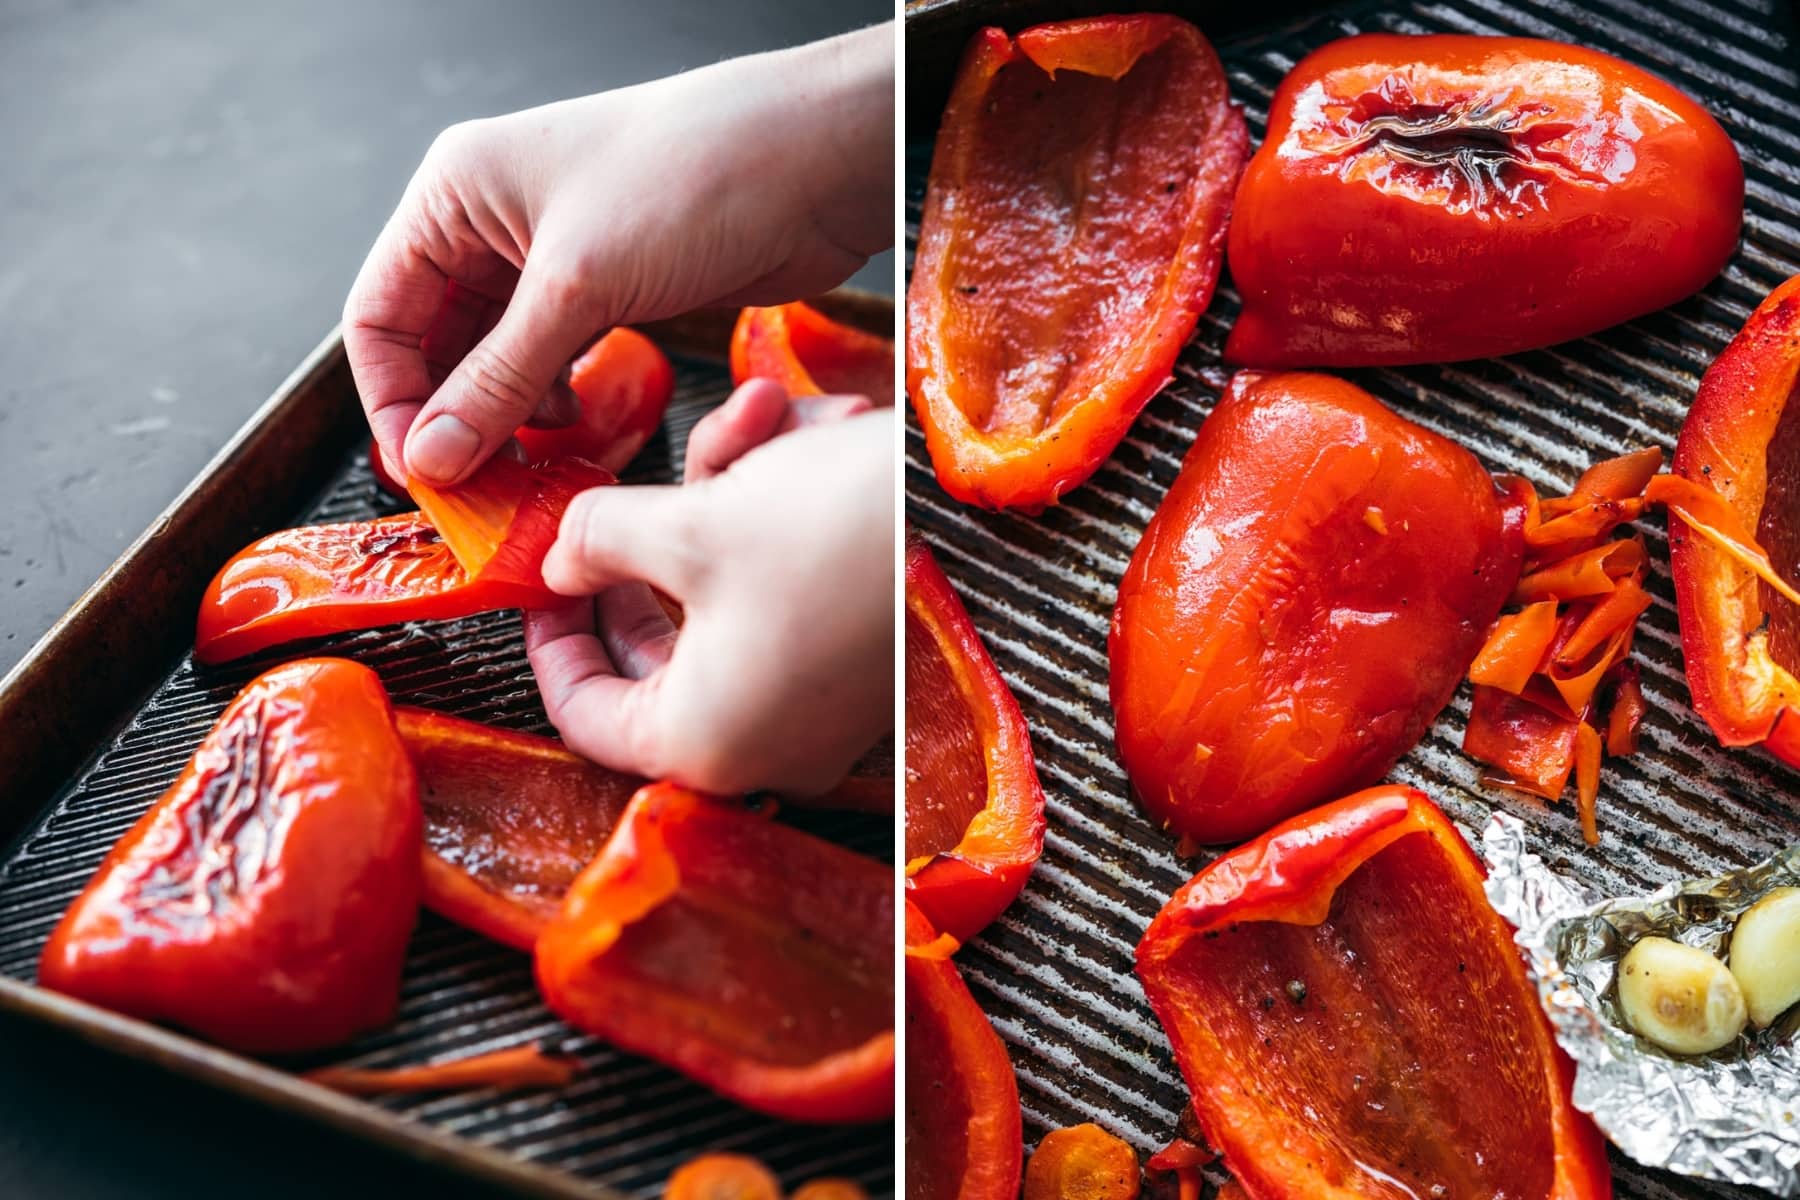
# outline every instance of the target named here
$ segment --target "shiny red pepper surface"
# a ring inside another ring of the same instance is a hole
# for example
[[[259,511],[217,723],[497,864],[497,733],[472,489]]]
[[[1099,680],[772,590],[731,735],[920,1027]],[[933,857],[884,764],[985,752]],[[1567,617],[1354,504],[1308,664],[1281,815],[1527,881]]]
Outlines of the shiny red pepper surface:
[[[1407,1196],[1506,1197],[1512,1200],[1603,1200],[1612,1194],[1603,1141],[1570,1100],[1573,1070],[1557,1048],[1508,927],[1485,899],[1482,866],[1441,811],[1416,790],[1387,786],[1356,794],[1298,817],[1215,861],[1180,889],[1153,921],[1137,948],[1137,975],[1171,1042],[1205,1135],[1249,1194],[1261,1200],[1398,1200]]]
[[[790,1120],[833,1123],[881,1120],[893,1113],[893,885],[890,867],[721,800],[658,783],[637,792],[604,849],[571,887],[559,913],[538,939],[535,957],[538,982],[547,1004],[572,1025],[622,1048],[662,1061],[742,1105]]]
[[[731,377],[738,385],[755,376],[780,382],[790,397],[824,394],[854,394],[867,396],[877,407],[891,407],[894,397],[894,342],[829,318],[808,304],[796,302],[778,307],[744,308],[734,329],[730,350]]]
[[[397,707],[396,728],[415,767],[424,822],[423,904],[438,914],[519,950],[531,951],[542,928],[555,916],[569,887],[604,846],[626,804],[644,781],[594,764],[569,751],[559,740],[491,727],[424,709]]]
[[[50,937],[38,969],[42,985],[123,1013],[188,1029],[229,1048],[251,1053],[288,1053],[331,1047],[388,1021],[397,1007],[402,960],[419,905],[421,819],[413,768],[396,734],[386,693],[373,671],[347,660],[311,659],[282,665],[254,679],[227,707],[172,787],[115,846]]]
[[[905,849],[908,898],[937,929],[963,942],[973,937],[1017,897],[1041,852],[1045,827],[1044,802],[1024,716],[957,596],[921,538],[908,535],[905,578],[906,734]]]
[[[579,459],[558,460],[532,469],[499,455],[456,490],[439,492],[415,482],[414,495],[427,511],[346,524],[303,527],[270,534],[234,556],[211,581],[202,600],[196,631],[196,656],[203,662],[218,663],[297,639],[416,620],[443,620],[507,608],[556,606],[564,601],[542,583],[541,563],[555,539],[563,510],[578,492],[614,481],[610,472]]]
[[[1673,461],[1674,474],[1718,495],[1736,516],[1736,526],[1760,544],[1777,574],[1792,586],[1800,586],[1800,322],[1800,276],[1781,284],[1763,303],[1706,374],[1684,424]],[[1686,672],[1694,707],[1725,746],[1759,744],[1788,763],[1800,766],[1800,607],[1758,577],[1747,566],[1689,528],[1671,512],[1668,533]]]
[[[1333,42],[1303,59],[1285,78],[1271,103],[1268,133],[1237,191],[1227,261],[1245,304],[1225,346],[1226,360],[1248,366],[1285,367],[1439,362],[1512,353],[1585,335],[1673,303],[1713,279],[1735,249],[1743,214],[1744,174],[1737,152],[1718,122],[1679,90],[1631,64],[1596,51],[1554,42],[1481,36],[1368,34]]]
[[[1414,744],[1450,699],[1519,575],[1523,506],[1512,503],[1468,450],[1398,417],[1362,390],[1337,378],[1316,374],[1243,372],[1236,376],[1202,429],[1136,550],[1121,584],[1109,642],[1116,737],[1123,761],[1145,809],[1176,832],[1216,844],[1254,835],[1289,815],[1377,779]]]
[[[1168,381],[1174,361],[1214,294],[1233,189],[1247,153],[1248,134],[1216,53],[1196,28],[1175,16],[1139,14],[1088,18],[1033,27],[1012,38],[996,27],[982,30],[967,49],[937,137],[907,305],[907,383],[940,484],[958,500],[992,508],[1042,509],[1085,480],[1106,459],[1151,397]]]

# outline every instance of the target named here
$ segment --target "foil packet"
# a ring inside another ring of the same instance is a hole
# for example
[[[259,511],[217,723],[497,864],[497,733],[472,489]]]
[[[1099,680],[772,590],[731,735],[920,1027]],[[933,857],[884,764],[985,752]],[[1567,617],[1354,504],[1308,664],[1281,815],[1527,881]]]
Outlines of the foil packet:
[[[1726,1049],[1697,1058],[1672,1055],[1628,1030],[1619,1008],[1613,977],[1624,954],[1641,937],[1659,934],[1720,956],[1739,915],[1775,887],[1800,886],[1800,845],[1742,871],[1670,885],[1648,896],[1592,900],[1561,879],[1528,849],[1524,825],[1514,817],[1495,813],[1482,835],[1489,901],[1514,927],[1557,1039],[1577,1067],[1573,1100],[1626,1155],[1642,1164],[1697,1178],[1759,1187],[1788,1200],[1800,1200],[1800,1010],[1789,1011],[1769,1029],[1747,1033]]]

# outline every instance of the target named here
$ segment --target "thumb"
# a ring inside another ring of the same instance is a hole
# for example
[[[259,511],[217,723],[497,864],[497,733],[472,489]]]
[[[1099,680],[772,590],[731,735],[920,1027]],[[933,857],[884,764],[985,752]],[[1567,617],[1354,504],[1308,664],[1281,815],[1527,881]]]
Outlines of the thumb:
[[[406,472],[443,487],[461,481],[498,449],[529,418],[557,382],[560,373],[595,331],[579,286],[535,270],[529,261],[507,306],[494,328],[464,356],[414,419],[404,445]]]
[[[705,561],[704,523],[696,519],[699,490],[670,486],[611,486],[592,488],[576,496],[563,513],[557,539],[544,559],[542,570],[545,585],[565,596],[590,596],[618,583],[640,581],[649,583],[679,600],[689,597]]]

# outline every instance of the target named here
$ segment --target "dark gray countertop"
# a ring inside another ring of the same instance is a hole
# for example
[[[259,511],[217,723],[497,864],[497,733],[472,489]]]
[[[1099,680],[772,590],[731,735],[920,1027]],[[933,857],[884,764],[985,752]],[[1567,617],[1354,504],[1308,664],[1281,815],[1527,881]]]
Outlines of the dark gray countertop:
[[[451,122],[655,77],[738,53],[799,42],[892,16],[880,0],[666,0],[660,3],[427,3],[423,0],[260,5],[12,0],[0,5],[0,672],[7,670],[199,470],[335,321],[345,289],[434,133]],[[360,1145],[12,1021],[0,1022],[0,1194],[12,1200],[181,1197],[476,1195]],[[884,255],[857,278],[864,287],[889,289],[893,259]]]

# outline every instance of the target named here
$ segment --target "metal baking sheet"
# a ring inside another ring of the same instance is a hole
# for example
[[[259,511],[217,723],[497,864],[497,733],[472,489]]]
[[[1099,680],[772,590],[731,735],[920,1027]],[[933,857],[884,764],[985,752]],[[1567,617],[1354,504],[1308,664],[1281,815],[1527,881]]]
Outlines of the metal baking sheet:
[[[217,668],[198,667],[189,657],[195,598],[230,551],[273,526],[360,519],[407,508],[375,487],[341,344],[331,336],[193,486],[0,688],[0,813],[0,834],[13,833],[0,859],[0,1007],[57,1024],[117,1050],[240,1091],[262,1103],[305,1113],[530,1195],[656,1197],[670,1170],[705,1149],[728,1149],[759,1156],[791,1186],[820,1175],[850,1176],[880,1197],[894,1192],[893,1126],[806,1127],[757,1116],[658,1065],[573,1033],[539,1003],[527,958],[426,913],[409,948],[400,1014],[393,1024],[337,1052],[265,1064],[32,987],[38,955],[52,926],[113,843],[166,788],[229,699],[260,670],[300,654],[329,652],[376,668],[396,700],[509,727],[551,733],[529,674],[516,612],[378,630],[301,643]],[[283,1068],[412,1063],[546,1038],[581,1057],[585,1070],[568,1089],[349,1099],[302,1082]],[[723,356],[732,314],[712,314],[648,329],[674,358],[678,387],[663,428],[624,474],[629,483],[677,479],[689,428],[731,390]],[[884,817],[784,812],[787,820],[891,862],[892,823]],[[871,328],[891,331],[891,305],[883,298],[849,296],[834,307]],[[286,490],[295,495],[284,511],[265,511]]]
[[[1117,584],[1140,535],[1227,378],[1218,353],[1240,303],[1227,278],[1164,389],[1098,474],[1040,518],[985,513],[958,504],[937,488],[916,422],[907,427],[907,517],[929,540],[1029,719],[1051,824],[1043,857],[1021,899],[957,959],[1007,1045],[1017,1069],[1028,1147],[1049,1129],[1092,1119],[1147,1153],[1169,1140],[1188,1094],[1131,969],[1134,944],[1157,909],[1205,860],[1181,859],[1134,805],[1113,747],[1105,641]],[[1565,492],[1588,462],[1651,442],[1671,450],[1701,375],[1757,302],[1800,268],[1800,104],[1793,7],[1778,0],[1541,0],[1336,5],[1256,27],[1241,6],[1179,5],[1214,40],[1258,142],[1274,87],[1302,56],[1330,40],[1361,31],[1504,33],[1579,42],[1618,54],[1672,80],[1711,108],[1739,144],[1749,182],[1743,245],[1724,273],[1695,298],[1588,339],[1500,360],[1343,373],[1402,414],[1471,448],[1492,470],[1520,472],[1547,494]],[[1467,688],[1392,776],[1434,795],[1468,835],[1478,835],[1490,810],[1509,811],[1527,823],[1532,848],[1564,875],[1599,893],[1643,893],[1676,878],[1740,868],[1800,839],[1800,774],[1759,752],[1726,752],[1688,707],[1662,520],[1640,522],[1651,552],[1653,603],[1636,647],[1650,708],[1640,755],[1607,763],[1599,801],[1600,847],[1584,847],[1571,804],[1548,807],[1482,788],[1459,746],[1468,710]],[[990,4],[927,0],[908,11],[909,52],[933,54],[908,74],[940,89],[967,35],[991,20],[1011,29],[1069,14],[1069,7],[1016,0]],[[1617,1195],[1635,1200],[1757,1195],[1640,1168],[1613,1152]],[[907,132],[908,260],[916,238],[936,118],[917,120]]]

